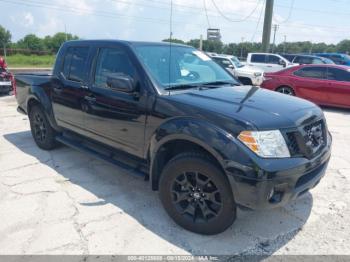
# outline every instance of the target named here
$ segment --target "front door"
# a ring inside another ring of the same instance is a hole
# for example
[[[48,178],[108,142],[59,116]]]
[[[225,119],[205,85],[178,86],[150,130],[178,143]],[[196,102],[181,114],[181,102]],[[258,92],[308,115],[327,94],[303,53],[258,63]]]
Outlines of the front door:
[[[147,97],[144,93],[144,89],[139,79],[139,73],[136,68],[135,63],[131,58],[129,51],[123,46],[117,46],[113,45],[113,47],[107,47],[99,48],[92,75],[89,86],[89,94],[84,98],[88,103],[88,107],[86,111],[86,127],[94,139],[118,149],[140,157],[143,157],[144,137],[144,133],[146,117],[146,101]],[[125,93],[111,88],[107,83],[107,78],[116,73],[125,75],[134,79],[136,85],[136,89],[134,93]]]

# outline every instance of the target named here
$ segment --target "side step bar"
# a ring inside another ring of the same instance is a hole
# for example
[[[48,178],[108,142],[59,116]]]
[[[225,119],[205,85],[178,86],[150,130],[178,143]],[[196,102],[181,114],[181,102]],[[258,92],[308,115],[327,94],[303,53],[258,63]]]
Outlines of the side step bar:
[[[84,153],[86,153],[92,156],[93,157],[100,159],[113,164],[119,167],[125,171],[135,176],[147,178],[148,175],[145,173],[132,166],[125,163],[115,158],[113,153],[107,150],[106,149],[106,153],[103,153],[96,150],[95,151],[93,147],[90,147],[83,141],[72,139],[64,135],[56,136],[56,140],[61,143],[67,146],[75,149]]]

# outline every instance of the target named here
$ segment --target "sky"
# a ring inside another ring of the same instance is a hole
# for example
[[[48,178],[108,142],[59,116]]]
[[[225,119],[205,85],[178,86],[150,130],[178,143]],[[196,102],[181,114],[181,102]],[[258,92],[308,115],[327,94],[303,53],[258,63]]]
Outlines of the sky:
[[[26,34],[33,33],[41,37],[65,31],[77,35],[83,39],[116,39],[150,41],[160,41],[170,36],[170,26],[171,0],[20,0],[0,0],[0,24],[12,32],[12,42],[23,38]],[[261,41],[264,12],[264,0],[172,0],[172,30],[174,38],[186,40],[198,38],[202,35],[206,39],[206,31],[208,27],[221,29],[223,43],[247,41]],[[276,33],[276,43],[284,42],[285,36],[287,41],[304,41],[336,43],[344,39],[350,39],[350,28],[349,24],[350,12],[350,0],[275,0],[273,24],[280,24]]]

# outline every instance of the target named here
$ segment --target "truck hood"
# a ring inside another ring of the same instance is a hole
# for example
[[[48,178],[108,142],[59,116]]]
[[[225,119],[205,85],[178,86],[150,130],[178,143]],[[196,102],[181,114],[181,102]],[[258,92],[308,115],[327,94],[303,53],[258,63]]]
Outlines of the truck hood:
[[[185,92],[168,96],[169,99],[184,104],[184,108],[188,106],[193,113],[193,107],[196,107],[198,114],[203,118],[217,119],[221,116],[235,121],[242,121],[247,124],[254,126],[259,130],[264,130],[288,128],[296,127],[307,123],[323,116],[323,112],[319,107],[312,103],[303,99],[289,96],[257,87],[247,86],[225,86],[220,88],[201,90],[188,90]]]
[[[253,66],[245,65],[245,66],[238,68],[235,69],[236,72],[243,73],[247,73],[252,74],[257,72],[262,74],[263,72],[263,70],[259,68]]]

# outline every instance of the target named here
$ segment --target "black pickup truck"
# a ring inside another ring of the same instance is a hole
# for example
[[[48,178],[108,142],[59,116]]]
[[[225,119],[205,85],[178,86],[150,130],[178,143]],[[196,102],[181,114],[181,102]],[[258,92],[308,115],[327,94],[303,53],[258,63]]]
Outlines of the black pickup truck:
[[[188,46],[165,43],[158,43],[96,40],[92,41],[73,41],[65,43],[59,51],[52,75],[28,74],[16,75],[16,95],[20,112],[28,114],[33,138],[39,147],[46,150],[53,149],[59,142],[115,164],[150,181],[151,189],[158,191],[163,205],[167,212],[178,224],[191,231],[204,234],[215,234],[223,231],[235,221],[237,207],[252,209],[263,209],[281,206],[305,193],[316,185],[324,175],[331,155],[331,139],[322,110],[314,104],[304,100],[250,86],[241,86],[223,69],[202,52]]]

